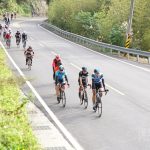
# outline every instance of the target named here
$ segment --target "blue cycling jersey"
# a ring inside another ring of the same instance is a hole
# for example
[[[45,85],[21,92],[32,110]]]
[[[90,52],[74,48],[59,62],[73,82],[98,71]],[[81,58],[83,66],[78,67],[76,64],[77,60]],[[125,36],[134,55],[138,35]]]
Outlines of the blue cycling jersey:
[[[101,83],[103,78],[103,74],[97,74],[99,75],[93,74],[92,75],[92,79],[93,83],[97,83],[95,84],[100,83]]]
[[[65,76],[68,75],[63,71],[64,72],[60,72],[59,69],[56,73],[56,78],[57,76],[58,81],[64,81],[65,80]]]

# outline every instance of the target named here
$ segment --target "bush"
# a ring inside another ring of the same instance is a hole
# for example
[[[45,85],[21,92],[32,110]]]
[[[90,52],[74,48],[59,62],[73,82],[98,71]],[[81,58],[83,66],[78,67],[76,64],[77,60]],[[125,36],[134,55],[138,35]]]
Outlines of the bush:
[[[4,54],[2,53],[2,49],[0,49],[0,99],[0,150],[21,150],[25,149],[32,150],[36,150],[40,149],[35,138],[32,132],[32,130],[29,124],[25,107],[26,102],[27,104],[27,99],[26,99],[22,97],[18,86],[11,72],[5,64],[4,58]]]

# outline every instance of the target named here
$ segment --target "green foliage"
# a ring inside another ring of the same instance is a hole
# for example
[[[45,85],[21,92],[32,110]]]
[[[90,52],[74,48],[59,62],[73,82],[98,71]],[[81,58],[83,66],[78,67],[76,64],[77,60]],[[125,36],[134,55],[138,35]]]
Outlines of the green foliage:
[[[40,149],[35,138],[33,135],[32,130],[30,126],[28,121],[27,116],[25,105],[28,101],[27,99],[22,97],[16,81],[15,81],[13,76],[11,72],[5,64],[5,58],[1,48],[0,51],[0,100],[0,150],[11,150],[9,149],[16,150],[21,150],[25,149],[36,150]]]
[[[124,38],[125,32],[122,28],[118,26],[114,26],[111,31],[110,36],[110,40],[113,45],[124,46]]]
[[[130,1],[124,0],[54,0],[49,3],[49,21],[59,27],[63,29],[95,39],[112,44],[120,45],[124,46],[124,44],[128,20],[129,15],[130,11]],[[135,0],[135,7],[133,19],[133,23],[132,28],[133,32],[132,47],[140,49],[147,50],[149,49],[148,45],[147,40],[149,36],[148,33],[146,33],[149,28],[150,24],[150,5],[149,0]]]
[[[142,49],[149,51],[150,51],[150,29],[146,29],[148,30],[145,30],[145,32],[143,36],[142,37],[142,43],[141,41],[142,45]]]

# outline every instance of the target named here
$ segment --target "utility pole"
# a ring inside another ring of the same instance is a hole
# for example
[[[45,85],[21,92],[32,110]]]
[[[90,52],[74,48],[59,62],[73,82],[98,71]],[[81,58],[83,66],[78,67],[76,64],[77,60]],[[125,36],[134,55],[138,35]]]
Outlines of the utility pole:
[[[129,34],[130,35],[131,34],[132,22],[133,15],[134,9],[134,0],[131,0],[130,9],[129,21],[128,21],[127,34],[126,32],[127,35],[127,39]]]
[[[125,47],[128,48],[130,47],[131,39],[131,35],[132,21],[134,9],[134,0],[131,0],[130,9],[130,13],[129,17],[127,30],[126,33],[126,40]]]

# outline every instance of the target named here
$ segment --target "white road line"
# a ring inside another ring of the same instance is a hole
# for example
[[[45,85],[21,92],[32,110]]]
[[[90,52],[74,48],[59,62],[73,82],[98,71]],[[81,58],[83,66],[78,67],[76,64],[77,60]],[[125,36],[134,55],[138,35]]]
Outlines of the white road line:
[[[114,88],[111,86],[107,84],[106,85],[106,86],[118,93],[123,96],[125,95],[125,94],[115,88]],[[72,63],[69,63],[77,69],[80,70],[82,69],[78,66]]]
[[[83,150],[83,149],[79,143],[75,140],[71,134],[62,124],[54,114],[49,108],[45,102],[34,88],[30,82],[26,80],[24,73],[23,75],[23,73],[14,61],[5,48],[1,42],[0,43],[1,47],[3,48],[6,54],[12,63],[18,71],[20,74],[26,81],[26,83],[30,88],[35,95],[36,97],[45,109],[49,115],[53,120],[59,128],[61,131],[66,137],[70,142],[76,150]]]
[[[70,64],[79,70],[81,70],[81,68],[76,65],[72,63],[70,63]]]
[[[38,44],[42,47],[44,47],[44,45],[40,43]]]
[[[114,58],[110,56],[108,56],[104,54],[97,52],[88,48],[78,44],[68,40],[55,34],[52,32],[51,32],[48,30],[42,27],[38,24],[39,27],[48,32],[55,35],[56,36],[63,39],[64,40],[68,41],[69,42],[77,45],[91,51],[99,55],[109,58],[113,60],[118,61],[120,62],[131,66],[142,70],[148,72],[150,72],[150,70],[149,69],[134,65],[130,63],[120,60],[116,58]]]
[[[30,39],[33,40],[35,40],[31,37],[30,35]]]

